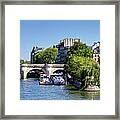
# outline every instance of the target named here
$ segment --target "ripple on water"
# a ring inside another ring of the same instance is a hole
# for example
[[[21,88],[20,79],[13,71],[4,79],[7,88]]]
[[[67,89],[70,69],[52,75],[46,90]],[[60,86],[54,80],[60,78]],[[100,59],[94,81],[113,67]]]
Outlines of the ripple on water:
[[[31,79],[27,80],[21,80],[20,83],[20,99],[23,100],[92,100],[90,99],[94,100],[98,100],[100,99],[100,95],[99,91],[98,93],[91,92],[93,93],[85,92],[86,91],[71,90],[67,89],[64,85],[57,86],[59,85],[39,85],[39,82],[35,80]]]

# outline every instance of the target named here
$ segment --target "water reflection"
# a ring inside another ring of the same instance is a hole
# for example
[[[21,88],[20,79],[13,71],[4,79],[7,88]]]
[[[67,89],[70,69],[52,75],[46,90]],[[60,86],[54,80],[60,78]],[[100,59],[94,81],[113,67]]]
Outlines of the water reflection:
[[[99,100],[100,98],[100,91],[94,91],[96,92],[91,91],[93,92],[87,91],[81,91],[74,87],[75,86],[68,85],[64,87],[68,90],[69,90],[69,94],[73,94],[75,97],[76,99],[76,97],[79,98],[80,96],[80,100],[82,97],[83,99],[92,100]]]
[[[67,86],[63,85],[57,86],[59,85],[39,85],[39,82],[36,80],[30,79],[28,80],[21,80],[20,83],[20,99],[23,100],[99,100],[100,98],[100,92],[94,92],[80,91],[73,87],[74,86],[69,86],[69,85]]]

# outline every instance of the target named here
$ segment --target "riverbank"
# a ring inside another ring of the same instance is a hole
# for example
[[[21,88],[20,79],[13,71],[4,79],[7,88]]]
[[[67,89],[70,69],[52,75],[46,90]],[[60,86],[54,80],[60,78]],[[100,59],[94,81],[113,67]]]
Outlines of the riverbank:
[[[88,85],[87,87],[83,88],[82,87],[82,83],[77,81],[71,80],[70,79],[68,83],[70,83],[67,85],[74,86],[71,88],[74,88],[78,90],[87,91],[92,91],[90,92],[94,91],[92,92],[96,91],[100,91],[100,88],[98,86],[94,85]]]

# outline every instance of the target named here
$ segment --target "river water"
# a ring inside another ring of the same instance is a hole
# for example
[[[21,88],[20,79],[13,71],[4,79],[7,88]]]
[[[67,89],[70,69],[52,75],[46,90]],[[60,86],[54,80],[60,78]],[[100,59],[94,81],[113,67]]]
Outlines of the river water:
[[[63,85],[39,85],[39,84],[38,80],[29,79],[27,80],[20,80],[20,99],[23,100],[100,100],[100,92],[91,92],[81,91],[73,89],[71,89],[71,87]]]

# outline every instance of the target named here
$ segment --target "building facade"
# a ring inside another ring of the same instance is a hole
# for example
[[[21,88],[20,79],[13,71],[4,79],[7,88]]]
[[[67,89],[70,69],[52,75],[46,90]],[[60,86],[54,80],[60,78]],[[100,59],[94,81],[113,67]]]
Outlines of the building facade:
[[[33,64],[34,62],[34,55],[38,52],[40,52],[44,50],[43,48],[39,48],[36,46],[32,48],[31,54],[31,58],[30,63]]]
[[[66,59],[67,53],[70,47],[74,45],[75,42],[80,42],[80,39],[78,38],[66,38],[62,40],[61,39],[60,43],[55,47],[58,48],[58,53],[56,61],[56,63],[66,63]]]
[[[95,42],[92,47],[93,53],[93,59],[100,64],[100,42],[95,43],[97,42]]]

